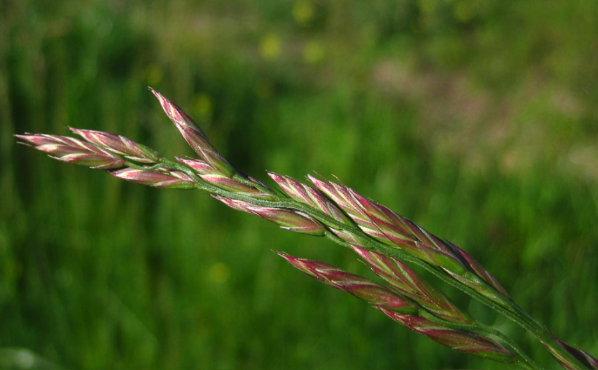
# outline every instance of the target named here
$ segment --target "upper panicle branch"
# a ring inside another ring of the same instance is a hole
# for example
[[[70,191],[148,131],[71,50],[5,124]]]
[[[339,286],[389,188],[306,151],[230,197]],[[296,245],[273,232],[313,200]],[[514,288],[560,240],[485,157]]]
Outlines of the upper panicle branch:
[[[164,111],[171,120],[190,146],[199,156],[202,159],[226,176],[231,177],[236,171],[216,149],[212,145],[206,136],[200,128],[183,110],[156,91],[150,88],[151,91],[159,101]]]

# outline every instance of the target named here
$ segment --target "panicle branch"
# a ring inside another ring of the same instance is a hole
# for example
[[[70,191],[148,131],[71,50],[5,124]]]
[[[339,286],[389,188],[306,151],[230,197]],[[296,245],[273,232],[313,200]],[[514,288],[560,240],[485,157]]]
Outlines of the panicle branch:
[[[317,261],[294,257],[283,253],[277,252],[280,256],[284,258],[296,268],[310,276],[330,286],[355,296],[367,302],[388,316],[411,330],[427,336],[433,340],[443,345],[456,350],[508,363],[516,361],[516,356],[504,347],[490,339],[470,331],[454,329],[421,317],[420,310],[424,309],[413,300],[407,297],[360,276],[348,273],[332,265]]]
[[[393,288],[402,294],[411,298],[436,316],[440,318],[458,323],[469,324],[473,324],[472,319],[456,307],[454,303],[443,293],[433,287],[424,280],[413,270],[404,263],[396,259],[362,248],[356,246],[352,246],[353,250],[361,257],[363,258],[372,271],[383,279]]]
[[[401,216],[384,206],[365,198],[349,187],[330,181],[323,181],[308,175],[309,180],[343,210],[359,227],[366,234],[387,245],[397,247],[432,265],[440,267],[456,279],[494,300],[497,293],[504,297],[508,297],[507,293],[494,277],[466,253],[452,244],[433,235],[406,218]],[[496,292],[489,291],[483,288],[485,283],[492,287]]]

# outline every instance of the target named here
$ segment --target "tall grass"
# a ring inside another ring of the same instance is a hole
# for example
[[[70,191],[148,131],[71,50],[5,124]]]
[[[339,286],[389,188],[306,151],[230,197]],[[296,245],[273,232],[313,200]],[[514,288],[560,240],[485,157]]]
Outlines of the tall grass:
[[[360,303],[299,276],[269,251],[275,249],[336,264],[363,275],[366,270],[349,251],[326,247],[324,241],[280,232],[277,227],[222,207],[201,194],[146,189],[79,168],[39,159],[38,153],[15,147],[12,134],[26,131],[65,134],[68,126],[116,132],[156,148],[166,155],[179,154],[185,144],[163,119],[145,86],[151,83],[200,118],[212,141],[238,169],[257,175],[264,168],[297,177],[314,169],[325,175],[333,173],[355,188],[466,248],[510,290],[520,304],[560,336],[592,353],[598,352],[596,305],[598,300],[595,272],[598,267],[596,197],[596,68],[592,58],[596,31],[594,2],[582,1],[543,7],[539,13],[532,2],[491,6],[469,1],[421,9],[416,1],[398,9],[382,1],[367,9],[355,4],[312,3],[316,17],[305,27],[293,19],[294,2],[273,6],[269,2],[231,5],[154,2],[150,5],[58,2],[49,8],[41,2],[27,1],[0,4],[0,123],[2,160],[0,223],[0,347],[24,347],[66,368],[473,368],[493,365],[438,347],[435,343],[385,323],[387,319]],[[304,57],[307,42],[323,45],[325,52],[318,63]],[[458,304],[469,305],[490,323],[497,319],[491,313],[456,294]],[[280,55],[267,59],[260,50],[279,42]],[[518,330],[511,323],[499,321],[505,332]],[[468,4],[474,7],[473,17],[462,19]],[[547,354],[528,349],[541,363]],[[520,32],[511,25],[523,19],[525,27]]]

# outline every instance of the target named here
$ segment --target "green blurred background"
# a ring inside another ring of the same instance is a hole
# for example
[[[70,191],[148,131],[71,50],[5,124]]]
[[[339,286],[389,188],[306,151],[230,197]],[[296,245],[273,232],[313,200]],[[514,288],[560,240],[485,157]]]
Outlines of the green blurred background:
[[[598,61],[598,5],[597,1],[375,0],[369,2],[320,0],[148,1],[55,1],[1,0],[0,5],[0,282],[0,367],[39,366],[88,369],[353,369],[506,368],[500,364],[451,351],[394,323],[359,300],[325,286],[301,274],[272,252],[277,250],[342,266],[352,272],[372,277],[352,253],[324,239],[290,233],[253,216],[235,212],[199,191],[159,190],[126,183],[104,173],[54,161],[39,152],[16,144],[13,134],[26,132],[68,135],[67,126],[119,133],[168,155],[193,155],[146,87],[151,85],[195,117],[214,143],[235,167],[265,181],[265,169],[302,179],[305,174],[337,175],[343,182],[465,249],[493,272],[524,308],[564,340],[598,355]],[[558,369],[544,349],[503,318],[449,289],[459,304],[517,339],[540,363]]]

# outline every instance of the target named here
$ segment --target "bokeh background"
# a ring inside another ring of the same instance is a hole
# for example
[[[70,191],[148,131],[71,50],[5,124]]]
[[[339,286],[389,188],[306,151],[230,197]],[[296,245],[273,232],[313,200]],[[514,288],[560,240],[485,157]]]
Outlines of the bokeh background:
[[[171,1],[63,1],[1,0],[0,5],[0,368],[48,367],[90,369],[356,369],[505,368],[499,364],[452,351],[395,324],[363,302],[303,276],[271,251],[277,250],[342,266],[349,271],[372,277],[354,254],[324,239],[290,233],[256,217],[235,212],[199,191],[161,190],[123,182],[104,173],[54,161],[39,152],[16,144],[13,134],[28,132],[68,135],[67,126],[119,133],[168,155],[193,155],[146,87],[151,85],[191,114],[235,167],[266,182],[265,169],[302,179],[309,173],[338,176],[343,182],[465,249],[496,275],[524,308],[564,340],[598,355],[598,35],[598,2],[591,0],[548,1],[432,0],[368,1],[295,0]],[[460,305],[514,337],[544,366],[557,368],[544,350],[510,322],[448,288]]]

